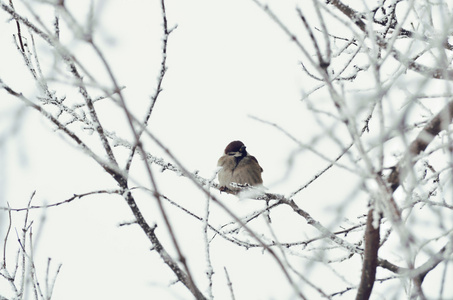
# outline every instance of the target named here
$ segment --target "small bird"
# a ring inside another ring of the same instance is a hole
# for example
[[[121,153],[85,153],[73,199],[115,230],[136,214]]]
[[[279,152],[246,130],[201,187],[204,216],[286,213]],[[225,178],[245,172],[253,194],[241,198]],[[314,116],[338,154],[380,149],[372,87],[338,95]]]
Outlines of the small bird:
[[[228,144],[224,151],[224,155],[221,156],[218,161],[218,166],[221,168],[218,174],[218,178],[220,185],[220,190],[225,191],[229,190],[235,193],[239,192],[241,189],[230,185],[232,182],[243,185],[257,186],[261,186],[263,182],[261,175],[263,170],[255,157],[247,153],[245,145],[240,141],[233,141]]]

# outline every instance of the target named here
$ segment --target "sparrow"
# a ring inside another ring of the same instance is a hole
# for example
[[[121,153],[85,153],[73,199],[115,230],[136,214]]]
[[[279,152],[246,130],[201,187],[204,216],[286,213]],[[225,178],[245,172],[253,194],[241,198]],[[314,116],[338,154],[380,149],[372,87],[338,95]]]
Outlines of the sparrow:
[[[239,192],[241,189],[230,185],[232,182],[243,185],[257,186],[261,186],[263,182],[261,175],[263,170],[255,157],[247,153],[245,145],[240,141],[233,141],[227,145],[222,156],[218,159],[218,166],[222,168],[218,173],[218,178],[220,186],[220,191],[225,191],[229,190],[235,193]]]

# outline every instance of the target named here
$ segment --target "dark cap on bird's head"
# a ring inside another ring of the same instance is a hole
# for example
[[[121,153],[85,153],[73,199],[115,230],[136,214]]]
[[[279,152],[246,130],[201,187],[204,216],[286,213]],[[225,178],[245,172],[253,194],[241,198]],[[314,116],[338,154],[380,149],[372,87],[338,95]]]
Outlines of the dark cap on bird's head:
[[[225,149],[224,153],[227,154],[231,153],[238,152],[244,153],[246,148],[244,144],[240,141],[231,141],[233,142],[229,143]]]

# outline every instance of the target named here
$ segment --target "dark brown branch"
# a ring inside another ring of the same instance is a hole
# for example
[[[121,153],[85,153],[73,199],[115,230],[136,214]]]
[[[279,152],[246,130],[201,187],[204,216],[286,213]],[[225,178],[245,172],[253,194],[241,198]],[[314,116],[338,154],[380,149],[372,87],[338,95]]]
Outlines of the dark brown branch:
[[[410,144],[409,151],[394,168],[387,180],[390,185],[389,193],[392,194],[399,186],[408,169],[408,165],[412,163],[412,159],[423,151],[439,132],[446,128],[450,124],[453,113],[453,104],[449,103],[427,124],[414,141]],[[368,215],[365,237],[365,250],[361,280],[356,299],[369,299],[374,284],[378,257],[377,255],[379,246],[379,220],[373,220],[377,216],[371,208]],[[453,71],[440,68],[429,68],[418,63],[413,59],[408,59],[402,55],[395,49],[390,49],[391,53],[395,59],[399,61],[408,68],[424,75],[440,79],[453,79]],[[367,35],[366,24],[355,11],[348,6],[337,0],[331,0],[330,3],[332,4],[345,15]],[[400,212],[395,202],[392,197],[390,200],[391,210],[395,210],[390,216],[398,218]],[[388,44],[385,40],[376,35],[376,42],[382,50],[387,48]],[[422,295],[421,283],[424,278],[417,277],[414,282]],[[378,227],[374,229],[373,224]]]
[[[333,5],[345,15],[364,32],[366,32],[366,25],[363,21],[358,13],[347,5],[337,0],[330,0],[329,3]]]
[[[10,14],[12,18],[13,18],[17,21],[22,23],[23,24],[32,31],[39,35],[44,40],[51,45],[54,46],[54,44],[51,37],[39,29],[26,18],[23,17],[16,13],[14,9],[3,3],[0,4],[0,5],[3,10]]]
[[[357,293],[356,300],[366,300],[370,297],[376,276],[376,269],[378,261],[378,254],[380,235],[379,237],[380,221],[380,215],[377,221],[373,219],[379,214],[375,214],[374,209],[370,209],[368,213],[365,234],[365,246],[363,263],[362,268],[362,272],[360,284]],[[377,228],[374,227],[376,224]]]
[[[416,139],[409,145],[409,150],[393,169],[387,180],[390,185],[390,189],[389,193],[391,194],[398,188],[401,183],[402,178],[404,178],[409,168],[409,164],[413,163],[413,158],[423,152],[436,135],[449,126],[453,115],[453,101],[445,106],[423,129],[418,135]],[[377,259],[377,253],[379,246],[379,228],[374,228],[373,223],[379,224],[380,220],[373,220],[375,214],[371,209],[368,215],[365,237],[365,252],[362,270],[362,276],[356,299],[369,299],[375,278]],[[390,201],[391,208],[395,212],[391,215],[395,217],[400,215],[399,210],[393,198]],[[419,286],[421,293],[421,284],[426,273],[421,273],[420,276],[414,278],[416,286]]]
[[[428,123],[418,135],[416,139],[409,145],[409,151],[396,165],[388,177],[387,180],[391,187],[392,191],[395,191],[401,183],[401,179],[405,177],[406,173],[409,168],[408,163],[413,164],[413,158],[423,152],[436,135],[437,135],[443,130],[448,128],[448,126],[451,122],[453,115],[453,101],[442,108],[438,114]]]
[[[390,193],[392,193],[398,188],[401,183],[402,178],[404,178],[409,168],[409,164],[413,163],[413,158],[423,152],[436,135],[448,127],[451,122],[453,114],[453,101],[445,106],[423,129],[418,135],[416,139],[409,145],[409,150],[393,169],[387,180],[390,185]],[[377,263],[377,253],[379,245],[379,228],[373,228],[373,210],[370,210],[367,221],[367,227],[365,235],[365,254],[363,264],[361,281],[356,299],[369,299],[375,278],[376,267]],[[416,286],[421,290],[421,284],[429,269],[427,271],[414,278]],[[390,203],[395,211],[396,215],[399,215],[399,211],[392,197]],[[436,260],[433,264],[433,268],[440,262]],[[375,220],[374,223],[378,224],[380,220]],[[401,271],[396,269],[394,271]]]
[[[304,15],[300,9],[296,7],[296,10],[306,29],[309,35],[313,45],[315,49],[318,60],[319,65],[322,69],[326,69],[329,65],[329,61],[324,60],[315,37]],[[327,58],[330,59],[330,57]]]
[[[18,20],[16,18],[16,24],[18,33],[18,37],[21,51],[24,53],[25,51],[24,44],[22,38],[20,24]],[[14,8],[12,0],[9,1],[9,2],[12,9],[14,10]]]

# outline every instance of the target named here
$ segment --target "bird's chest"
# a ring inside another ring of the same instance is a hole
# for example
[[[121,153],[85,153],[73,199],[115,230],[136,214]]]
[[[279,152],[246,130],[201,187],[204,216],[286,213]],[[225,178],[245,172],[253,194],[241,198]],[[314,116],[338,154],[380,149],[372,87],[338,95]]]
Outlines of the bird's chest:
[[[234,161],[234,165],[232,169],[233,174],[234,172],[243,160],[244,157],[242,156],[240,157],[233,157],[235,158]]]

